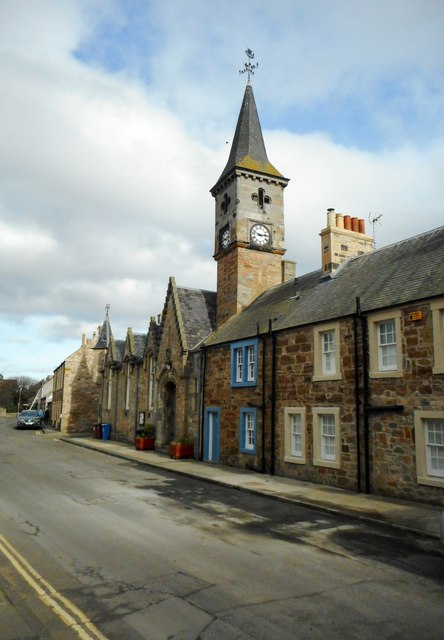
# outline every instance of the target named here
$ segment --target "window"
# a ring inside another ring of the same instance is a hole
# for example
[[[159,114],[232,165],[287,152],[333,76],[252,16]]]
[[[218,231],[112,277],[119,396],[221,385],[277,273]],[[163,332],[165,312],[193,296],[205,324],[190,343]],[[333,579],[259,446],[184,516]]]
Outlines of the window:
[[[401,323],[401,312],[397,310],[368,317],[368,331],[369,345],[370,367],[369,373],[370,377],[399,377],[403,375],[402,366]]]
[[[257,420],[257,410],[253,408],[243,408],[240,412],[241,427],[240,432],[240,451],[244,453],[255,454],[256,452],[256,442]]]
[[[436,419],[424,419],[425,431],[427,470],[429,475],[444,477],[444,420]]]
[[[433,373],[435,374],[444,373],[444,299],[430,304],[430,307],[432,312],[433,332],[434,356],[434,360]]]
[[[108,372],[109,377],[108,378],[107,400],[107,410],[111,410],[112,387],[112,377],[113,373],[112,369],[109,369]]]
[[[397,366],[396,339],[396,334],[395,321],[393,320],[377,323],[378,339],[378,348],[379,368],[381,371],[396,370]]]
[[[340,368],[340,359],[339,344],[340,327],[339,323],[329,323],[329,324],[317,326],[314,330],[314,371],[313,380],[316,381],[328,379],[341,379]]]
[[[148,408],[151,410],[153,407],[154,396],[155,378],[155,361],[153,356],[149,356],[148,377]]]
[[[256,338],[255,340],[239,342],[231,345],[231,386],[255,386],[257,381],[257,346],[258,342]]]
[[[322,336],[322,370],[324,375],[334,374],[336,372],[335,361],[335,348],[334,331],[328,331],[321,334]]]
[[[320,426],[321,434],[320,432],[321,444],[321,458],[325,460],[336,460],[336,433],[335,416],[327,414],[320,415]]]
[[[340,468],[340,439],[339,416],[339,408],[335,407],[313,407],[313,464],[316,466],[322,466],[336,468]]]
[[[285,453],[284,460],[291,463],[302,464],[306,463],[305,442],[305,408],[301,408],[285,407],[284,412],[285,444]]]
[[[126,372],[126,384],[125,405],[125,411],[127,412],[129,411],[130,397],[130,380],[131,382],[130,375],[130,365],[131,364],[127,363]]]
[[[444,487],[444,411],[414,411],[417,478],[418,483],[435,486]]]

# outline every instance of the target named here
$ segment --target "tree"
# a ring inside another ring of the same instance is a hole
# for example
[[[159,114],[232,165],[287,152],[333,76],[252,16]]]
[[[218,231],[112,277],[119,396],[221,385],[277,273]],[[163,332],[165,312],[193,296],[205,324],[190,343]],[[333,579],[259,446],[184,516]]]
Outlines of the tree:
[[[14,413],[19,409],[21,410],[24,405],[30,405],[36,394],[40,384],[37,380],[27,376],[21,376],[14,378],[0,379],[0,406],[6,408],[7,413]]]

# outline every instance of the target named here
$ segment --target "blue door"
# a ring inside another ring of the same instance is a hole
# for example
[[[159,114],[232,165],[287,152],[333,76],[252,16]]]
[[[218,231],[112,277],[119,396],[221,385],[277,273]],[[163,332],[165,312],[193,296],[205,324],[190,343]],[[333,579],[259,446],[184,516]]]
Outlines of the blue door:
[[[205,418],[204,445],[204,461],[219,463],[220,426],[220,408],[216,407],[210,407],[206,409]]]

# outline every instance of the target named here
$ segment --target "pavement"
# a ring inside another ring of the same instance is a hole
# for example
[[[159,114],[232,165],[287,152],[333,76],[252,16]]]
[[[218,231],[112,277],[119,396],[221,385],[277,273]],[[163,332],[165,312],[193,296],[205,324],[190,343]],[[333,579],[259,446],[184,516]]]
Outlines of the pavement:
[[[60,434],[59,439],[65,442],[116,457],[216,484],[244,491],[338,515],[343,515],[372,523],[377,523],[415,534],[440,539],[439,523],[444,507],[353,492],[317,484],[262,474],[256,472],[189,459],[173,460],[165,453],[154,451],[137,451],[133,445],[116,441],[95,439],[91,437],[65,436]]]

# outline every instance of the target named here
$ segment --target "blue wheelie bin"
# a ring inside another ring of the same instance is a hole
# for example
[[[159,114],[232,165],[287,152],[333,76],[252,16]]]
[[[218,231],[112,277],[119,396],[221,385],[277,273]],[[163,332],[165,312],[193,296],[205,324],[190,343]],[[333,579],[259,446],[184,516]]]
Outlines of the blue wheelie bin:
[[[111,425],[107,423],[103,423],[102,426],[102,439],[104,440],[108,440],[110,439]]]

